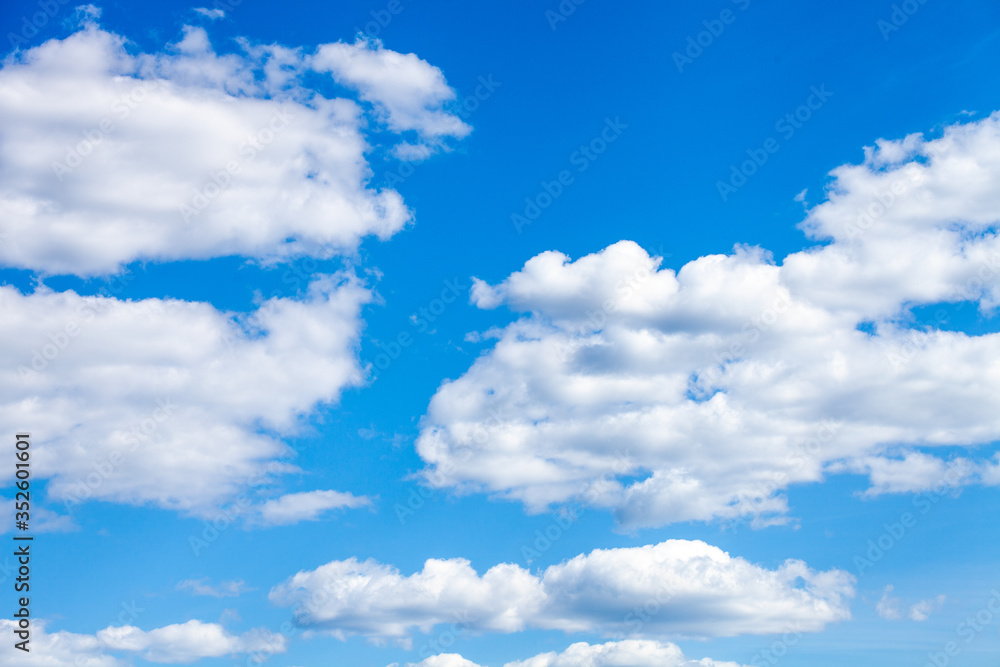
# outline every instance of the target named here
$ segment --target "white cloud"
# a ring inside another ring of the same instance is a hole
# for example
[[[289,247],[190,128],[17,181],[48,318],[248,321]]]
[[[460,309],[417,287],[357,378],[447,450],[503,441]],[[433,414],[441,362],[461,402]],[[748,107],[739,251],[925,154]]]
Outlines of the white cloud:
[[[534,574],[514,564],[499,564],[480,576],[465,559],[427,560],[422,571],[406,576],[394,568],[369,560],[333,561],[314,570],[300,572],[272,590],[268,597],[278,605],[293,607],[297,622],[307,628],[325,630],[340,638],[358,633],[374,640],[394,639],[405,643],[414,629],[428,634],[436,624],[451,623],[470,631],[511,633],[530,628],[636,636],[726,636],[785,632],[791,623],[800,631],[818,631],[829,623],[850,618],[847,600],[853,595],[852,577],[841,571],[813,572],[800,561],[787,561],[775,571],[762,568],[700,541],[669,540],[660,544],[634,548],[595,550]],[[650,612],[640,616],[636,608]]]
[[[680,648],[673,644],[650,640],[626,640],[595,645],[582,642],[573,644],[561,653],[547,652],[522,661],[507,662],[503,667],[740,667],[737,663],[716,661],[709,659],[693,660],[686,658]],[[406,667],[482,667],[456,654],[442,654],[425,659],[418,663],[409,663]]]
[[[302,431],[304,418],[318,405],[337,402],[342,389],[360,384],[364,377],[356,358],[361,308],[372,295],[354,276],[338,275],[316,278],[302,300],[272,298],[245,317],[219,311],[208,304],[165,299],[129,301],[41,289],[27,296],[9,287],[0,287],[0,387],[0,427],[11,433],[27,424],[45,424],[33,435],[35,474],[49,480],[48,494],[56,500],[79,498],[156,505],[203,515],[240,494],[256,488],[247,501],[254,501],[275,474],[295,469],[288,459],[292,452],[279,438]]]
[[[900,620],[904,618],[904,614],[901,608],[902,601],[898,598],[891,595],[894,589],[893,585],[887,585],[883,591],[882,597],[876,604],[876,612],[882,618],[888,620]],[[932,612],[943,604],[945,599],[945,595],[939,595],[933,598],[920,601],[910,606],[905,615],[908,619],[919,622],[927,620]]]
[[[893,586],[888,584],[884,590],[882,596],[876,605],[876,612],[881,618],[889,620],[898,620],[902,618],[902,614],[900,610],[900,600],[892,596]]]
[[[867,457],[857,458],[845,463],[833,465],[828,468],[831,472],[847,471],[868,474],[872,486],[863,494],[870,497],[886,493],[914,492],[934,488],[959,487],[988,472],[989,464],[984,462],[976,463],[964,458],[957,458],[949,461],[919,452],[905,452],[901,458],[875,457]]]
[[[260,509],[261,519],[265,525],[283,525],[295,523],[306,520],[317,520],[325,512],[332,509],[347,508],[356,508],[370,505],[371,501],[366,497],[358,497],[348,493],[329,490],[317,490],[315,491],[283,495],[279,498],[266,501]]]
[[[219,625],[193,620],[148,631],[143,631],[133,626],[112,626],[99,631],[94,635],[83,635],[63,631],[48,633],[46,621],[35,619],[33,626],[29,654],[13,648],[13,641],[5,641],[0,648],[0,664],[15,664],[27,667],[123,667],[130,662],[111,654],[135,656],[154,662],[175,664],[192,662],[203,658],[220,657],[258,652],[269,655],[285,652],[287,641],[284,636],[261,629],[252,630],[239,636],[231,634]],[[6,636],[13,637],[14,621],[0,618],[0,628]]]
[[[129,54],[123,38],[91,24],[63,40],[51,40],[5,60],[0,73],[0,223],[0,264],[48,273],[106,274],[133,260],[173,260],[238,254],[267,261],[306,254],[324,257],[353,251],[363,236],[389,237],[409,222],[412,216],[395,190],[370,188],[369,146],[363,132],[369,121],[357,101],[345,98],[328,99],[301,83],[314,57],[292,47],[252,45],[243,39],[244,53],[216,55],[204,28],[186,26],[182,38],[162,53]],[[467,135],[469,127],[438,106],[454,95],[438,69],[412,55],[397,54],[377,44],[323,44],[316,59],[362,91],[362,97],[388,110],[390,130],[415,129],[428,140]]]
[[[199,14],[211,20],[217,20],[225,17],[225,11],[221,9],[195,8],[194,11]]]
[[[447,84],[441,71],[413,54],[402,54],[385,49],[378,40],[370,42],[360,38],[353,44],[338,43],[321,46],[312,61],[312,67],[318,71],[330,72],[339,83],[358,90],[362,99],[374,105],[391,130],[398,132],[413,130],[424,142],[418,145],[403,143],[396,147],[396,154],[403,159],[423,159],[446,137],[463,138],[471,132],[471,127],[444,108],[445,103],[454,100],[456,94]]]
[[[862,471],[872,476],[870,495],[973,483],[997,483],[996,465],[971,455],[946,463],[933,455],[935,445],[984,446],[1000,439],[1000,334],[976,336],[913,324],[912,307],[949,301],[989,313],[1000,301],[1000,189],[1000,113],[982,121],[950,127],[934,142],[913,136],[868,150],[864,164],[837,168],[826,201],[809,210],[803,229],[827,243],[790,255],[778,266],[764,249],[737,247],[732,254],[700,257],[674,272],[627,240],[575,261],[558,252],[543,252],[496,286],[475,280],[471,300],[481,308],[507,307],[530,314],[493,335],[498,342],[459,379],[443,384],[431,401],[417,445],[431,484],[518,500],[532,512],[575,499],[614,510],[620,522],[631,527],[749,515],[759,524],[786,521],[787,503],[781,491],[790,484],[820,481],[827,472]],[[627,455],[630,467],[616,470],[615,460]]]
[[[192,620],[185,623],[171,625],[149,631],[144,631],[134,626],[109,627],[96,633],[96,638],[108,650],[135,653],[147,660],[165,663],[185,663],[208,657],[217,657],[261,651],[272,654],[285,652],[286,638],[263,629],[253,630],[239,636],[231,635],[221,625]]]
[[[219,598],[228,597],[236,597],[249,590],[244,581],[240,580],[226,581],[219,582],[218,584],[212,584],[207,578],[196,580],[187,580],[180,582],[177,586],[178,590],[189,590],[193,596],[207,596]]]
[[[939,595],[934,598],[920,601],[909,608],[908,617],[912,620],[919,622],[927,620],[932,612],[942,606],[945,599],[945,595]]]

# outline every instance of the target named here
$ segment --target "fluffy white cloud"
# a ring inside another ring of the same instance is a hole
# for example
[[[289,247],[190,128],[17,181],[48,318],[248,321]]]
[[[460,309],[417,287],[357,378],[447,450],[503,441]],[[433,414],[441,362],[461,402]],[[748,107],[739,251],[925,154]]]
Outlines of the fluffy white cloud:
[[[406,577],[393,568],[373,561],[335,560],[314,570],[300,572],[272,590],[268,598],[279,605],[294,607],[296,621],[305,627],[324,630],[342,638],[356,633],[374,639],[391,638],[406,641],[414,628],[428,634],[435,625],[449,623],[476,632],[512,632],[534,628],[628,636],[661,635],[706,636],[781,633],[791,624],[803,631],[818,631],[828,623],[850,618],[847,600],[853,595],[852,577],[841,571],[813,572],[803,562],[790,560],[774,571],[762,568],[700,541],[671,540],[650,546],[592,551],[534,574],[514,564],[499,564],[480,576],[465,559],[427,560],[423,570]]]
[[[347,508],[356,508],[370,505],[371,501],[366,497],[358,497],[348,493],[326,490],[317,490],[309,492],[287,494],[279,498],[266,501],[260,509],[260,518],[266,525],[282,525],[296,523],[306,520],[316,520],[325,512],[332,509]]]
[[[303,419],[319,404],[336,402],[343,388],[357,385],[364,377],[356,358],[361,308],[372,295],[354,276],[338,275],[315,279],[302,300],[272,298],[244,317],[222,312],[208,304],[165,299],[129,301],[41,289],[27,296],[10,287],[0,287],[0,427],[12,433],[27,426],[45,424],[33,435],[35,474],[49,480],[48,493],[56,499],[97,499],[130,503],[146,503],[203,514],[251,488],[263,493],[274,474],[295,469],[286,459],[293,452],[278,438],[301,431]]]
[[[531,314],[495,333],[497,344],[460,378],[444,384],[432,398],[417,446],[432,484],[520,500],[533,512],[574,499],[614,510],[622,524],[640,526],[746,515],[761,524],[784,520],[788,505],[780,491],[790,484],[819,481],[827,471],[869,472],[874,494],[998,480],[995,463],[965,456],[946,462],[914,447],[986,445],[1000,438],[1000,335],[973,336],[913,323],[913,306],[949,302],[990,313],[1000,300],[1000,190],[1000,114],[947,129],[941,138],[927,142],[918,136],[868,149],[864,164],[837,168],[827,201],[810,210],[803,228],[826,243],[788,256],[779,266],[760,248],[737,247],[732,254],[701,257],[673,272],[634,243],[624,241],[574,261],[559,252],[543,252],[495,287],[475,280],[471,298],[481,308],[507,307]]]
[[[34,621],[29,654],[15,649],[12,641],[4,642],[0,649],[0,664],[19,665],[26,667],[123,667],[129,663],[124,659],[111,654],[133,655],[153,662],[166,663],[189,663],[203,658],[218,657],[259,652],[268,655],[285,652],[287,641],[284,636],[261,629],[255,629],[241,635],[233,635],[217,624],[193,620],[148,631],[131,626],[114,626],[106,628],[93,635],[84,635],[61,631],[53,633],[47,632],[46,621]],[[0,630],[12,638],[15,622],[6,619],[0,619]]]
[[[129,261],[205,258],[235,254],[269,260],[305,254],[325,257],[353,250],[363,236],[388,238],[412,218],[397,192],[368,187],[371,170],[364,155],[370,148],[362,131],[370,123],[358,101],[344,98],[328,99],[301,83],[313,60],[362,91],[361,97],[389,110],[389,130],[417,129],[423,137],[464,136],[470,128],[438,105],[453,96],[440,71],[415,56],[395,53],[377,44],[323,45],[316,56],[278,45],[262,46],[239,40],[244,52],[218,56],[203,28],[185,27],[183,38],[163,53],[130,55],[123,38],[90,24],[64,40],[52,40],[7,59],[0,70],[0,223],[0,263],[44,272],[89,275],[113,272]]]
[[[561,653],[547,652],[525,660],[506,663],[503,667],[740,667],[737,663],[716,661],[711,659],[691,660],[685,657],[681,649],[674,644],[649,640],[626,640],[595,645],[582,642],[573,644]],[[456,654],[441,654],[416,663],[410,663],[406,667],[482,667]]]
[[[284,636],[261,629],[253,630],[239,636],[233,635],[217,624],[192,620],[185,623],[171,625],[149,631],[145,631],[133,626],[108,627],[95,634],[101,645],[109,650],[136,653],[146,660],[165,663],[185,663],[208,657],[221,657],[229,655],[257,652],[272,654],[286,652],[286,640]]]
[[[375,105],[391,130],[398,132],[413,130],[425,143],[417,144],[401,143],[396,152],[402,159],[420,159],[427,157],[436,143],[447,137],[462,138],[470,132],[472,128],[442,107],[455,98],[455,93],[447,84],[441,70],[412,54],[401,54],[384,48],[378,40],[370,42],[360,38],[353,44],[337,43],[320,46],[312,61],[312,67],[318,71],[330,72],[337,81],[358,91],[362,99]]]

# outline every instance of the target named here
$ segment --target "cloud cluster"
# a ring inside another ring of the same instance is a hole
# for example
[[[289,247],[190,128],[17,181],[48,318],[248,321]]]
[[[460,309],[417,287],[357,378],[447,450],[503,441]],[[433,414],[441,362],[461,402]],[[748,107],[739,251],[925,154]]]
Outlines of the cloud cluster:
[[[0,426],[9,432],[44,423],[34,436],[34,474],[49,480],[48,494],[58,500],[96,499],[158,506],[203,514],[252,487],[263,490],[276,473],[295,469],[287,458],[293,452],[278,438],[300,431],[304,419],[318,404],[336,402],[343,388],[358,385],[364,377],[356,358],[361,308],[372,295],[353,275],[336,275],[316,278],[303,299],[272,298],[244,317],[222,312],[208,304],[168,299],[132,301],[41,289],[27,296],[9,287],[0,287],[0,378]],[[345,505],[345,499],[322,491],[308,510],[297,496],[264,507],[265,517],[277,523],[312,515],[323,506]]]
[[[883,591],[882,596],[876,604],[876,612],[882,618],[888,620],[900,620],[905,617],[901,607],[902,601],[891,594],[895,588],[891,585],[887,585]],[[927,620],[932,612],[941,607],[946,599],[943,594],[930,599],[922,600],[910,605],[905,615],[908,619],[919,622]]]
[[[506,663],[503,667],[741,667],[737,663],[716,661],[711,659],[691,660],[685,657],[680,648],[674,644],[650,640],[622,640],[624,641],[593,645],[583,642],[573,644],[561,653],[547,652],[525,660]],[[418,663],[410,663],[405,667],[483,667],[456,654],[442,654],[425,659]],[[399,667],[395,664],[388,667]]]
[[[841,571],[814,572],[800,561],[788,561],[775,570],[767,570],[700,541],[670,540],[656,545],[592,551],[534,574],[514,564],[498,564],[480,576],[465,559],[427,560],[422,571],[406,576],[387,564],[353,559],[333,561],[310,571],[301,571],[271,591],[269,598],[278,605],[294,607],[296,621],[306,628],[324,630],[340,638],[357,634],[373,639],[407,640],[415,629],[428,634],[435,625],[450,623],[471,631],[509,633],[533,628],[627,636],[721,636],[780,633],[793,621],[803,631],[818,631],[829,623],[849,618],[848,599],[854,595],[852,577]]]
[[[627,240],[575,261],[556,251],[539,254],[497,286],[475,280],[471,298],[480,308],[506,307],[529,314],[498,332],[496,345],[457,380],[445,383],[432,399],[417,446],[433,484],[468,491],[483,491],[524,502],[532,512],[573,498],[613,510],[621,523],[632,527],[750,515],[760,524],[784,520],[788,504],[780,491],[793,483],[814,482],[833,471],[870,472],[873,485],[869,495],[972,483],[998,483],[997,462],[984,456],[946,460],[913,448],[984,445],[1000,439],[1000,334],[975,336],[916,321],[914,306],[950,303],[991,314],[1000,300],[1000,190],[1000,114],[949,128],[935,141],[913,136],[867,149],[864,163],[836,168],[826,201],[810,209],[802,228],[824,243],[790,255],[777,265],[765,250],[738,246],[731,254],[700,257],[674,272]],[[626,453],[632,466],[622,471],[615,464]]]
[[[240,635],[233,635],[218,624],[191,620],[181,624],[175,624],[147,631],[131,626],[112,626],[99,631],[94,635],[85,635],[61,631],[49,634],[45,622],[35,621],[31,639],[31,652],[25,653],[14,648],[12,642],[4,642],[0,650],[0,662],[28,667],[123,667],[130,662],[114,654],[137,657],[157,663],[184,664],[205,658],[214,658],[259,652],[269,655],[286,652],[287,639],[283,636],[259,628]],[[8,619],[0,619],[0,630],[11,637],[16,624]]]
[[[353,250],[363,236],[388,238],[412,218],[396,191],[371,188],[366,126],[387,127],[391,134],[415,129],[420,141],[440,145],[446,137],[463,137],[472,129],[441,106],[455,95],[439,70],[414,55],[396,53],[377,43],[325,44],[312,54],[279,45],[254,45],[241,39],[242,52],[217,55],[204,28],[186,26],[183,37],[165,52],[130,54],[125,39],[90,23],[71,36],[13,54],[0,69],[0,196],[0,264],[48,273],[90,275],[111,273],[133,260],[199,259],[237,254],[267,261],[307,255],[325,257]],[[303,83],[309,72],[331,74],[360,93],[360,99],[325,97]],[[413,147],[398,135],[391,141]]]

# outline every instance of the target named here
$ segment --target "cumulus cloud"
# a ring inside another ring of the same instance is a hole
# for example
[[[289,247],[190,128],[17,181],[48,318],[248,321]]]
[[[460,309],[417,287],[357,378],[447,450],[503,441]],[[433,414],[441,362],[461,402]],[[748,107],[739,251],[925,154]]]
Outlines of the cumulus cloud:
[[[685,657],[681,649],[674,644],[650,640],[626,640],[595,645],[582,642],[573,644],[561,653],[547,652],[522,661],[507,662],[503,667],[741,667],[737,663],[716,661],[711,659],[691,660]],[[418,663],[410,663],[405,667],[482,667],[456,654],[442,654],[425,659]],[[398,667],[394,664],[388,667]]]
[[[160,53],[129,53],[124,38],[90,23],[64,40],[54,39],[8,58],[0,69],[0,215],[0,264],[48,273],[90,275],[111,273],[130,261],[205,258],[237,254],[269,261],[307,254],[321,258],[352,251],[364,236],[387,238],[409,223],[411,214],[396,191],[371,187],[365,132],[370,120],[361,104],[349,97],[327,98],[302,83],[313,61],[359,90],[362,99],[385,111],[390,132],[413,130],[429,140],[464,136],[471,129],[439,105],[454,95],[439,70],[411,54],[399,54],[371,43],[321,45],[316,54],[278,45],[254,45],[239,39],[243,52],[217,55],[204,28],[186,26],[181,39]]]
[[[649,635],[712,636],[781,633],[792,624],[802,631],[818,631],[829,623],[849,618],[848,600],[853,594],[853,577],[841,571],[814,572],[800,561],[789,560],[775,570],[765,569],[700,541],[670,540],[656,545],[592,551],[534,574],[514,564],[502,563],[479,575],[466,559],[428,560],[421,571],[405,576],[393,567],[370,560],[333,561],[311,571],[303,571],[271,590],[269,598],[278,605],[294,607],[296,621],[306,628],[324,630],[340,638],[356,634],[376,640],[392,639],[406,643],[415,629],[428,634],[435,625],[450,623],[470,631],[510,633],[532,628],[640,637]]]
[[[296,523],[306,520],[316,520],[324,513],[332,509],[347,508],[356,508],[370,505],[371,501],[366,497],[358,497],[348,493],[329,490],[318,490],[309,492],[290,494],[266,501],[260,509],[260,519],[266,525],[283,525]]]
[[[0,377],[0,427],[12,433],[28,424],[46,424],[33,438],[35,474],[48,480],[49,497],[67,501],[93,499],[159,506],[203,514],[253,488],[263,492],[277,474],[295,469],[288,457],[293,453],[279,438],[302,431],[303,420],[317,405],[337,402],[342,390],[364,380],[356,356],[361,307],[371,299],[371,292],[350,274],[318,277],[301,299],[271,298],[246,316],[220,311],[208,304],[167,299],[132,301],[40,289],[27,296],[10,287],[0,287]]]
[[[443,384],[431,401],[417,445],[431,484],[518,500],[534,512],[573,499],[613,510],[622,524],[632,527],[745,515],[760,525],[787,520],[787,502],[781,491],[790,484],[819,481],[829,472],[864,472],[872,477],[871,495],[974,483],[997,483],[996,463],[976,457],[974,448],[1000,439],[1000,334],[975,336],[916,322],[913,307],[947,303],[992,314],[1000,296],[1000,244],[995,230],[1000,216],[1000,115],[949,128],[936,140],[879,141],[861,164],[837,168],[826,200],[809,211],[802,228],[824,243],[790,255],[779,264],[763,249],[737,246],[731,254],[704,256],[672,271],[626,240],[575,261],[556,251],[543,252],[496,286],[476,279],[470,297],[481,309],[505,306],[528,315],[496,333],[496,345],[458,379]],[[939,445],[968,446],[971,455],[944,461],[932,452]],[[616,461],[627,455],[631,466],[616,470]]]
[[[36,620],[33,627],[30,653],[25,653],[13,647],[13,642],[4,642],[0,650],[0,660],[5,664],[15,664],[27,667],[123,667],[130,663],[127,657],[139,657],[157,663],[184,664],[205,658],[257,653],[271,655],[285,652],[287,641],[283,635],[272,633],[264,629],[255,629],[241,635],[233,635],[217,624],[195,620],[146,631],[133,626],[112,626],[99,631],[93,636],[62,631],[51,633],[47,631],[47,622]],[[13,636],[15,622],[0,618],[0,628],[6,635]]]

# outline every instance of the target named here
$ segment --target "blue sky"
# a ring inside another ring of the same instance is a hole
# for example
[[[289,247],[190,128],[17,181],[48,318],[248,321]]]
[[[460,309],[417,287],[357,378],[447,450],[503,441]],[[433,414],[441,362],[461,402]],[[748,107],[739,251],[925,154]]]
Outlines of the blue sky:
[[[994,186],[1000,173],[1000,9],[988,2],[663,4],[414,2],[66,4],[8,1],[0,13],[6,58],[0,71],[0,290],[4,432],[32,431],[34,454],[33,654],[15,651],[5,624],[0,664],[102,667],[159,664],[318,666],[530,667],[685,665],[994,665],[1000,643],[1000,578],[996,574],[999,447],[1000,200]],[[4,495],[13,497],[11,458]]]

